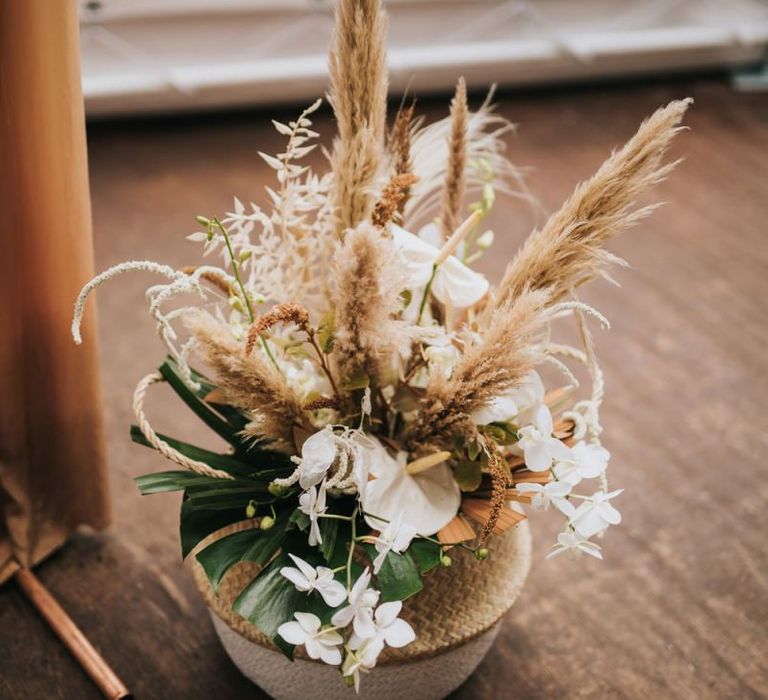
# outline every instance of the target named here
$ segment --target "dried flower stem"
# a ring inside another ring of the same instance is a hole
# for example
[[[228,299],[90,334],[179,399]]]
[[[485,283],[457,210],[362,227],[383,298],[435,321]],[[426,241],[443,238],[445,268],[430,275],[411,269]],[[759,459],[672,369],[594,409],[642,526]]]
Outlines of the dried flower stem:
[[[385,229],[388,223],[394,220],[401,210],[401,205],[406,197],[411,185],[419,179],[411,173],[395,174],[387,184],[381,194],[379,199],[374,207],[371,219],[372,223],[379,228]]]
[[[506,473],[504,457],[495,441],[489,436],[485,434],[485,448],[488,459],[488,468],[490,472],[492,491],[490,512],[481,532],[478,546],[485,545],[499,518],[506,501],[506,490],[509,484]]]
[[[390,148],[394,162],[394,171],[396,175],[413,174],[413,166],[411,152],[411,144],[412,132],[414,127],[413,122],[415,104],[411,103],[408,107],[401,106],[395,118],[390,138]],[[402,216],[411,193],[411,187],[409,186],[402,190],[402,197],[398,203],[398,213]]]

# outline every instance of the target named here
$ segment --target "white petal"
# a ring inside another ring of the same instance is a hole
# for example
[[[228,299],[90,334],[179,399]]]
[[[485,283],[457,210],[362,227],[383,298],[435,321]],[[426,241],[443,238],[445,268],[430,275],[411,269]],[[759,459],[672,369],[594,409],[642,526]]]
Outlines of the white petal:
[[[535,419],[535,424],[539,431],[546,437],[550,437],[553,429],[553,422],[550,410],[545,404],[542,404],[537,411]]]
[[[355,612],[354,608],[351,606],[346,606],[335,613],[332,617],[331,621],[334,626],[339,627],[346,627],[353,619]]]
[[[473,422],[477,425],[486,425],[495,421],[504,421],[509,420],[516,416],[519,411],[518,406],[512,394],[495,397],[489,404],[473,412],[470,417]]]
[[[368,483],[365,493],[361,499],[364,512],[390,521],[400,515],[422,535],[431,535],[437,532],[451,521],[458,511],[461,497],[459,488],[448,465],[442,464],[415,475],[405,473],[405,455],[397,461],[389,457],[386,468],[378,467],[377,478]],[[380,527],[380,522],[373,518],[366,517],[367,523],[374,528]]]
[[[294,616],[303,629],[308,633],[314,634],[320,628],[321,624],[320,620],[315,614],[304,612],[295,612]]]
[[[545,471],[549,469],[552,463],[552,455],[548,445],[539,443],[535,443],[524,450],[524,455],[525,463],[529,470],[537,472]]]
[[[279,626],[277,632],[287,643],[295,645],[304,644],[308,637],[307,633],[297,621],[290,621]]]
[[[603,518],[609,523],[613,525],[621,523],[621,515],[618,510],[608,503],[603,503],[600,508],[600,513]]]
[[[402,601],[392,601],[379,605],[375,614],[375,619],[378,626],[383,627],[392,623],[399,615],[402,609]]]
[[[330,607],[334,608],[340,605],[346,599],[346,591],[344,586],[339,582],[334,580],[317,587],[318,591],[327,605]]]
[[[432,274],[433,263],[439,253],[437,249],[401,227],[391,223],[389,229],[393,238],[393,242],[398,254],[399,261],[403,267],[409,288],[421,287],[427,284]]]
[[[320,659],[325,663],[329,665],[337,666],[341,664],[342,659],[340,650],[335,647],[328,647],[320,644]]]
[[[557,438],[551,438],[549,444],[553,458],[557,461],[564,461],[572,459],[572,453],[570,448]]]
[[[436,273],[432,285],[431,290],[435,297],[443,303],[449,303],[456,308],[466,308],[474,305],[484,297],[488,290],[489,283],[486,277],[472,270],[457,259],[451,256],[442,263]]]
[[[607,528],[607,523],[593,507],[580,513],[582,506],[580,506],[574,515],[571,522],[579,534],[584,538],[588,538]]]
[[[377,631],[373,621],[373,614],[370,608],[358,609],[355,614],[353,624],[354,633],[359,637],[366,639],[374,636]]]
[[[377,549],[379,552],[373,561],[373,573],[378,574],[383,564],[386,557],[389,552],[389,547],[379,549],[379,545],[377,543]]]
[[[542,493],[544,490],[544,486],[540,484],[534,483],[519,483],[514,486],[516,490],[522,493]]]
[[[400,619],[396,619],[382,631],[385,641],[389,646],[397,648],[405,646],[415,640],[415,634],[411,625],[404,620]]]
[[[290,567],[284,567],[280,569],[280,574],[294,584],[297,590],[304,592],[311,590],[311,586],[305,576],[297,569]]]
[[[308,581],[312,581],[317,577],[317,573],[314,567],[307,562],[300,558],[290,553],[289,555],[298,568],[301,573],[305,576]]]

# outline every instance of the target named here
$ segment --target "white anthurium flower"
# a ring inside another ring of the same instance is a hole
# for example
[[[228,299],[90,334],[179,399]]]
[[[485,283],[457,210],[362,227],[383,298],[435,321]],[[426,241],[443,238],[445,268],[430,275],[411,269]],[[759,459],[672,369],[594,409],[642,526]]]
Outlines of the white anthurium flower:
[[[598,559],[603,559],[599,546],[575,533],[568,531],[564,531],[559,534],[557,538],[557,544],[553,546],[553,550],[545,558],[549,558],[565,552],[573,556],[579,555],[585,553]]]
[[[314,567],[299,557],[289,553],[289,557],[293,560],[297,568],[283,566],[280,570],[280,574],[293,583],[297,590],[308,593],[314,590],[320,594],[327,605],[332,608],[338,607],[346,598],[346,591],[342,583],[334,579],[333,571],[329,568],[322,566]]]
[[[307,515],[310,521],[309,545],[313,546],[323,543],[318,522],[320,515],[324,514],[326,510],[326,490],[325,481],[320,485],[319,489],[313,486],[299,497],[299,510]]]
[[[390,521],[373,541],[375,548],[378,553],[373,562],[373,573],[378,574],[382,566],[387,555],[391,551],[401,553],[406,550],[417,533],[416,528],[409,524],[402,521],[402,514],[399,514],[394,520]]]
[[[527,426],[520,430],[521,438],[517,445],[523,452],[526,466],[529,470],[537,472],[545,471],[551,468],[553,461],[564,461],[570,459],[570,449],[560,440],[552,436],[553,422],[549,408],[542,404],[537,411],[533,425]]]
[[[593,443],[580,442],[571,447],[571,458],[557,463],[554,468],[555,475],[560,480],[575,486],[584,478],[596,478],[604,472],[610,458],[610,453],[603,446]]]
[[[570,522],[578,534],[584,538],[588,538],[604,530],[610,525],[621,523],[621,513],[608,502],[622,492],[623,488],[609,493],[598,491],[580,504],[571,517]]]
[[[332,624],[337,627],[345,627],[351,622],[353,626],[353,631],[359,638],[366,639],[374,636],[376,632],[373,616],[373,609],[379,601],[380,592],[368,587],[372,575],[367,567],[352,587],[348,594],[348,605],[337,611],[332,618]]]
[[[532,499],[531,505],[534,510],[547,510],[552,503],[559,511],[568,517],[572,517],[576,509],[573,505],[566,497],[571,491],[572,487],[569,483],[562,481],[553,481],[547,484],[527,483],[520,483],[516,485],[515,489],[521,493],[530,493],[535,494]]]
[[[543,402],[545,394],[545,389],[539,374],[535,371],[531,371],[523,379],[520,385],[497,397],[490,403],[472,413],[471,418],[476,425],[485,425],[497,421],[508,421],[512,420],[519,425],[532,422],[539,407]]]
[[[295,612],[294,616],[297,620],[284,623],[278,628],[277,632],[287,643],[295,645],[304,645],[308,655],[311,659],[319,659],[330,665],[338,666],[342,662],[341,650],[337,647],[343,643],[343,639],[339,633],[332,629],[322,629],[320,619],[312,613],[300,612]]]
[[[401,648],[413,642],[416,636],[412,626],[404,620],[398,617],[402,609],[402,601],[393,601],[379,605],[374,614],[374,621],[375,633],[370,639],[379,640],[390,647]],[[350,648],[354,650],[362,646],[366,640],[353,633],[350,642]]]
[[[383,460],[391,459],[385,448],[381,442],[369,435],[364,435],[358,434],[355,438],[353,451],[354,450],[353,476],[359,499],[362,500],[369,484],[369,476],[372,471],[373,465]]]
[[[376,460],[371,464],[370,475],[375,478],[369,481],[360,499],[369,526],[377,530],[383,521],[394,521],[398,516],[415,528],[418,534],[428,536],[436,533],[451,521],[458,511],[461,499],[460,489],[449,466],[443,463],[416,474],[406,473],[407,454],[401,451],[395,460],[384,450],[380,450]]]
[[[472,270],[453,256],[449,256],[438,268],[432,281],[431,290],[435,297],[442,303],[448,303],[455,308],[464,308],[473,306],[488,292],[489,282],[483,275]],[[395,224],[390,224],[389,228],[401,263],[409,280],[409,287],[413,289],[424,289],[432,276],[434,262],[440,252],[439,248]]]
[[[300,464],[300,476],[299,481],[301,488],[306,490],[322,481],[337,456],[337,440],[330,426],[311,435],[302,446]]]
[[[359,694],[360,684],[360,673],[370,671],[376,664],[379,655],[383,649],[384,645],[382,641],[374,638],[370,638],[362,642],[358,648],[354,649],[348,649],[342,667],[342,675],[345,677],[352,677],[355,689]]]

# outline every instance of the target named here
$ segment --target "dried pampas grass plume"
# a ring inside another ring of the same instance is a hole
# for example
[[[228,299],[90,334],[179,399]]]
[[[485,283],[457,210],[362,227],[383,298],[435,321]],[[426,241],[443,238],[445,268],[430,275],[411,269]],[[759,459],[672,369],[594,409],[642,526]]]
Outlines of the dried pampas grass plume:
[[[545,310],[550,298],[545,290],[530,291],[526,290],[513,302],[504,305],[495,312],[492,326],[486,329],[480,341],[468,344],[460,360],[448,378],[440,371],[432,373],[421,403],[421,410],[408,435],[409,444],[415,451],[426,446],[437,448],[451,446],[456,435],[472,435],[476,429],[469,415],[485,406],[498,396],[520,384],[525,375],[543,358],[542,342],[550,316]]]
[[[679,125],[692,99],[671,102],[644,121],[635,135],[622,149],[612,154],[591,179],[580,184],[560,210],[551,216],[542,229],[531,234],[508,268],[498,289],[497,305],[502,305],[522,294],[525,289],[550,289],[554,302],[579,285],[602,273],[608,264],[624,262],[603,248],[604,244],[625,228],[645,217],[655,207],[647,207],[634,211],[628,210],[639,195],[668,175],[676,163],[660,165],[672,139],[681,128]]]
[[[205,363],[215,372],[217,385],[222,391],[227,402],[234,406],[251,412],[255,417],[253,428],[246,431],[258,437],[267,436],[291,443],[293,439],[293,427],[302,423],[301,408],[281,374],[269,363],[256,354],[246,356],[243,345],[233,338],[228,327],[206,312],[196,311],[185,314],[185,325],[197,342],[196,349]]]
[[[465,193],[466,185],[467,150],[467,125],[468,113],[466,87],[463,77],[459,79],[451,105],[450,114],[451,127],[447,170],[441,205],[440,220],[440,228],[444,239],[448,238],[459,225],[461,218],[461,208]]]
[[[368,217],[372,204],[371,190],[382,159],[386,122],[386,103],[388,83],[385,52],[386,20],[379,0],[341,0],[337,5],[333,43],[329,58],[330,80],[329,96],[338,124],[338,135],[334,143],[331,159],[333,174],[333,198],[336,216],[336,231],[338,236]]]
[[[345,240],[339,247],[333,272],[336,285],[332,300],[336,326],[334,353],[339,375],[350,380],[359,378],[363,375],[374,378],[386,372],[385,364],[391,360],[393,353],[407,354],[411,339],[407,324],[392,318],[401,307],[400,293],[404,285],[389,242],[371,224],[363,223],[347,234]]]

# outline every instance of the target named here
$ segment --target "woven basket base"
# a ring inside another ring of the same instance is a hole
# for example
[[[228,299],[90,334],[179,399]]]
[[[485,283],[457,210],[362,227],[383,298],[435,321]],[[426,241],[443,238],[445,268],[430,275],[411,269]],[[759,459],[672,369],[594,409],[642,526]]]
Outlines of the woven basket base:
[[[376,667],[361,677],[361,687],[359,695],[342,683],[338,669],[311,661],[299,659],[292,662],[278,652],[250,641],[233,630],[211,611],[214,626],[228,655],[243,674],[276,700],[304,700],[309,696],[330,700],[410,700],[441,700],[457,688],[472,674],[492,645],[501,627],[501,621],[467,643],[434,657]]]

